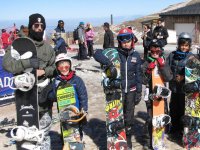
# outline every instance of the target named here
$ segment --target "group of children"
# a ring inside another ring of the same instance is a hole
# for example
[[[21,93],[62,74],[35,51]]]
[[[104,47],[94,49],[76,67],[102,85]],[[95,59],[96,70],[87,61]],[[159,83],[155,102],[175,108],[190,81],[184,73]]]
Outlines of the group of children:
[[[124,115],[127,139],[128,148],[132,150],[132,144],[131,139],[132,131],[131,129],[134,123],[134,110],[135,106],[139,103],[142,98],[142,84],[151,87],[151,72],[155,67],[157,62],[160,73],[165,82],[169,82],[169,87],[172,92],[169,106],[172,126],[170,131],[172,134],[176,133],[180,134],[183,130],[180,119],[184,114],[185,104],[184,100],[185,96],[183,88],[185,83],[185,66],[187,62],[192,54],[190,51],[191,49],[192,40],[189,34],[185,33],[181,33],[178,38],[177,49],[169,54],[169,55],[166,59],[162,50],[162,45],[159,41],[155,39],[150,42],[149,47],[149,55],[147,59],[143,61],[140,56],[138,52],[134,49],[134,36],[132,31],[128,28],[120,29],[118,36],[117,35],[118,45],[117,49],[120,59],[120,66],[121,82],[122,98],[124,110]],[[76,75],[76,72],[72,70],[72,62],[70,57],[65,53],[61,53],[56,56],[55,60],[56,76],[54,76],[54,88],[61,82],[67,82],[74,85],[77,93],[80,104],[80,109],[83,109],[86,113],[88,110],[88,97],[86,87],[82,79]],[[35,40],[41,42],[42,37],[43,33],[38,40],[38,32],[42,33],[46,26],[40,26],[41,31],[37,31],[35,26],[39,22],[34,18],[43,18],[41,15],[35,14],[34,17],[30,18],[30,30],[34,30],[30,37]],[[109,59],[102,54],[102,50],[97,50],[94,55],[95,60],[108,67],[114,67],[112,63]],[[150,99],[146,99],[146,105],[149,118],[152,118],[152,103]],[[151,135],[152,122],[148,123],[149,135]],[[8,68],[7,58],[3,61],[5,65],[4,68]],[[46,25],[45,20],[44,21],[39,24]],[[22,63],[21,65],[24,70],[24,66]],[[51,64],[52,69],[55,67]],[[153,91],[149,88],[150,93]],[[152,148],[150,143],[149,147]],[[10,72],[15,72],[11,70]]]
[[[149,89],[149,93],[152,93],[152,88],[150,88],[152,83],[151,78],[151,72],[155,67],[157,62],[159,70],[164,81],[165,82],[169,82],[169,87],[172,92],[169,107],[170,109],[169,114],[171,118],[172,127],[171,127],[169,132],[173,135],[182,134],[183,130],[183,127],[181,122],[181,118],[184,114],[185,104],[184,100],[185,98],[185,92],[183,89],[185,82],[184,78],[185,76],[185,66],[192,53],[190,52],[191,48],[192,40],[189,34],[185,33],[181,33],[178,38],[178,44],[177,50],[171,52],[167,58],[165,58],[162,48],[162,44],[156,39],[152,40],[149,46],[149,54],[148,59],[143,62],[138,52],[134,49],[133,44],[133,38],[132,31],[126,28],[119,31],[119,33],[117,37],[119,45],[117,49],[121,60],[121,81],[123,97],[122,97],[124,104],[124,115],[126,130],[128,147],[131,149],[132,148],[131,137],[131,128],[134,123],[133,119],[134,115],[134,107],[141,101],[142,84],[146,85]],[[64,63],[56,63],[57,68],[60,74],[58,78],[60,80],[65,80],[73,76],[75,72],[72,71],[68,73],[64,74],[60,68],[66,70],[71,68],[71,60],[67,59],[60,61]],[[102,54],[102,50],[97,50],[94,56],[95,60],[109,67],[113,67],[112,63]],[[78,91],[85,91],[78,94],[82,97],[79,101],[87,106],[87,95],[86,89],[84,84],[81,79],[81,82],[76,82]],[[152,117],[152,101],[148,99],[145,101],[148,115],[147,123]],[[149,135],[151,135],[152,129],[152,123],[149,121],[148,126]],[[167,102],[165,99],[165,112],[168,113],[167,106]],[[75,80],[80,80],[80,78],[76,76]],[[151,140],[149,146],[151,149]],[[61,68],[60,65],[63,65]],[[65,63],[68,65],[64,65]]]

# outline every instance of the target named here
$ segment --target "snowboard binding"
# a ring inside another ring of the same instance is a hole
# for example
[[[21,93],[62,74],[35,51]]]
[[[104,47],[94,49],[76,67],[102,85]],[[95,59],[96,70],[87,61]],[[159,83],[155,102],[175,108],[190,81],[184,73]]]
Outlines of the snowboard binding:
[[[156,85],[153,90],[153,94],[154,92],[156,96],[164,98],[168,98],[171,94],[171,91],[167,88],[163,86],[157,85]]]
[[[117,132],[125,128],[123,121],[124,120],[118,120],[120,121],[115,121],[109,124],[108,127],[108,131],[113,135],[117,134]]]
[[[165,126],[170,123],[171,123],[171,117],[169,115],[163,114],[162,115],[156,116],[153,117],[152,122],[153,127],[158,128],[164,127]]]
[[[196,127],[198,131],[199,134],[200,132],[200,119],[196,117],[186,116],[187,115],[183,116],[181,120],[183,124],[184,128],[184,133],[188,134],[186,133],[188,133],[190,128]]]
[[[60,114],[60,118],[61,122],[67,122],[69,124],[76,124],[80,122],[85,119],[85,118],[87,114],[87,113],[83,111],[83,108],[80,112],[79,110],[76,106],[72,105],[69,105],[69,106],[65,108],[62,110],[61,110]]]
[[[18,89],[25,92],[31,90],[33,87],[35,83],[35,79],[34,75],[30,72],[26,72],[20,75],[18,75],[12,78],[11,79],[9,86],[11,89]],[[11,83],[14,83],[15,87],[13,87],[12,88]]]
[[[13,128],[10,133],[11,133],[11,137],[17,141],[21,141],[25,140],[30,141],[35,141],[39,143],[41,143],[43,141],[44,137],[44,132],[42,129],[41,131],[36,128],[35,126],[29,127],[22,126],[18,126],[14,128]]]

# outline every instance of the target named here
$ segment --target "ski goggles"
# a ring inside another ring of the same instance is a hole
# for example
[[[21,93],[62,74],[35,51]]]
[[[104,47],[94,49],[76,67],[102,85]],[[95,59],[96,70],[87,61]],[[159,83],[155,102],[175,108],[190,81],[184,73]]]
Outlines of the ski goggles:
[[[33,24],[34,28],[37,29],[39,28],[39,25],[43,30],[44,28],[44,27],[43,23],[37,23]]]
[[[160,54],[160,51],[151,51],[151,54]]]
[[[131,40],[132,40],[133,37],[132,34],[122,34],[124,35],[119,35],[117,36],[117,40],[121,42],[127,42]]]
[[[64,71],[69,70],[70,66],[60,66],[56,68],[60,71]]]

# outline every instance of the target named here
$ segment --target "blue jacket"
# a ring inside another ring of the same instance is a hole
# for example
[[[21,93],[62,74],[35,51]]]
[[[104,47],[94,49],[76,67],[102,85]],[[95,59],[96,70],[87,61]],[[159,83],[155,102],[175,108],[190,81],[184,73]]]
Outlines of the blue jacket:
[[[68,81],[68,82],[74,86],[77,93],[77,97],[78,96],[80,111],[83,107],[84,111],[88,111],[88,96],[87,92],[86,87],[82,79],[79,77],[75,75]],[[62,82],[66,82],[66,81],[62,79],[58,76],[57,76],[54,81],[54,94],[56,95],[55,89],[56,90],[59,83]]]
[[[169,82],[169,86],[170,90],[174,93],[184,93],[183,89],[184,83],[185,85],[185,80],[181,81],[180,83],[176,81],[176,76],[179,75],[185,76],[185,67],[188,60],[191,55],[194,55],[190,52],[185,52],[185,53],[178,50],[171,52],[168,57],[167,56],[166,62],[170,67],[173,74],[173,79]]]
[[[121,78],[122,92],[127,93],[135,90],[138,92],[142,92],[142,75],[141,66],[142,62],[139,53],[137,52],[133,49],[127,53],[123,50],[122,49],[118,49],[117,48],[120,59],[120,68]],[[108,65],[108,67],[111,63],[109,59],[105,56],[102,53],[102,49],[101,51],[100,49],[96,51],[94,55],[95,60],[102,64],[103,65]]]

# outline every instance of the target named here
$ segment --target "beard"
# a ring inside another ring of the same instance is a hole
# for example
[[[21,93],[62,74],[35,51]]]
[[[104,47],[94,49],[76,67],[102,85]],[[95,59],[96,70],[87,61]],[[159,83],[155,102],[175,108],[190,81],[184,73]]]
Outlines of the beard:
[[[29,32],[29,37],[36,41],[37,41],[41,42],[43,39],[44,31],[40,32],[35,32],[34,30],[30,29]]]

